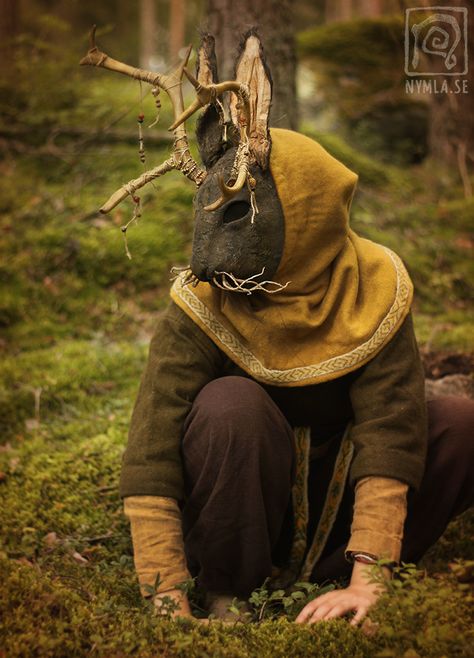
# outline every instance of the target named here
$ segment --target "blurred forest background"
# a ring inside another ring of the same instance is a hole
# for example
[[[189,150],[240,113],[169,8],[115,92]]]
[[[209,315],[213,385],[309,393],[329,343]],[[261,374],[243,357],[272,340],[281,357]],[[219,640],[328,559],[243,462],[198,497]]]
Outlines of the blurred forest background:
[[[378,610],[379,634],[369,639],[340,620],[318,629],[296,629],[269,604],[261,624],[243,628],[203,628],[157,621],[139,596],[135,581],[131,544],[116,487],[131,409],[155,319],[167,301],[171,266],[188,264],[193,226],[192,209],[193,185],[175,172],[140,190],[143,215],[127,234],[132,260],[127,259],[120,227],[133,216],[130,198],[105,217],[97,211],[114,190],[169,157],[171,109],[163,93],[159,124],[149,128],[158,111],[146,85],[111,72],[77,65],[88,49],[88,31],[96,23],[99,48],[119,61],[165,73],[177,64],[187,44],[199,45],[200,30],[210,30],[217,38],[220,79],[230,78],[241,33],[258,24],[274,80],[273,125],[297,129],[317,139],[326,149],[360,175],[352,212],[352,227],[362,235],[393,248],[404,259],[416,286],[415,321],[430,389],[471,395],[474,334],[472,303],[473,259],[473,69],[467,74],[468,94],[406,93],[404,66],[404,10],[412,4],[393,0],[241,0],[100,0],[0,0],[0,281],[0,583],[0,658],[23,656],[225,655],[234,656],[468,656],[472,645],[472,516],[466,515],[452,525],[424,562],[425,571],[408,576]],[[137,113],[144,111],[145,166],[138,157]],[[473,47],[474,5],[466,0],[448,5],[470,9],[469,43]],[[194,98],[189,83],[185,83],[185,106]]]

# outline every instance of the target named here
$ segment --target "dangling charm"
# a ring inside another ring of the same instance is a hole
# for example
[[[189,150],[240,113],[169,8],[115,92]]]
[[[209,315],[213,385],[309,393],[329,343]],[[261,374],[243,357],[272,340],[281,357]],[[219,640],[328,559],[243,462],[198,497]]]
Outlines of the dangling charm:
[[[152,124],[151,123],[148,127],[150,128],[154,126],[159,122],[160,116],[161,105],[160,94],[160,88],[155,86],[151,90],[151,92],[155,99],[155,105],[157,110],[157,114],[155,119]]]
[[[132,217],[125,225],[121,226],[121,231],[123,235],[124,239],[125,248],[126,254],[129,260],[133,259],[132,258],[128,245],[127,234],[127,229],[133,222],[138,220],[141,216],[141,198],[135,195],[132,195],[132,199],[135,205]]]
[[[139,145],[139,155],[141,163],[144,164],[145,162],[145,155],[144,142],[143,137],[142,126],[144,119],[144,114],[140,112],[137,119],[138,123]]]
[[[255,220],[255,217],[259,212],[256,200],[255,190],[256,186],[256,181],[254,177],[248,174],[247,181],[248,188],[250,193],[251,207],[252,209],[251,224],[253,224]]]

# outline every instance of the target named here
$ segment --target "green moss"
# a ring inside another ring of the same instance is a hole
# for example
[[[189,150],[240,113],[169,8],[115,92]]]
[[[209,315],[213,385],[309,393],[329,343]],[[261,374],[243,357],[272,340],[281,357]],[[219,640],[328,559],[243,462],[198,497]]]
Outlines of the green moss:
[[[469,308],[465,309],[452,310],[451,312],[440,312],[435,315],[426,313],[419,311],[415,313],[415,328],[418,341],[422,345],[428,345],[431,350],[463,351],[467,352],[471,352],[474,344],[474,313]]]
[[[443,580],[425,577],[420,574],[392,582],[390,593],[383,598],[370,616],[379,625],[377,641],[379,658],[394,656],[457,656],[469,658],[474,638],[472,608],[472,598],[464,585],[457,584],[453,578]]]
[[[123,395],[128,395],[135,389],[144,357],[144,346],[139,344],[80,341],[59,342],[52,347],[29,352],[5,358],[0,376],[0,424],[8,429],[3,437],[4,441],[13,432],[24,430],[24,420],[37,418],[44,424],[58,421],[102,409],[103,414],[110,409],[110,401],[115,408]],[[113,400],[106,399],[112,390],[115,396]],[[35,411],[35,394],[37,399]]]
[[[8,254],[0,266],[0,277],[4,283],[0,297],[0,325],[6,329],[5,335],[30,346],[67,335],[72,330],[76,336],[90,336],[94,332],[112,329],[129,331],[140,318],[140,311],[132,303],[156,310],[163,304],[163,293],[169,286],[170,270],[173,265],[185,263],[188,258],[188,237],[192,231],[192,202],[193,186],[177,174],[169,174],[169,179],[142,190],[143,214],[138,224],[130,225],[128,239],[132,260],[127,259],[120,227],[130,219],[132,212],[131,204],[126,202],[106,218],[96,212],[113,190],[139,173],[136,152],[132,147],[118,147],[115,152],[106,189],[102,182],[104,174],[77,192],[80,172],[71,177],[66,172],[56,173],[59,179],[46,183],[36,171],[34,178],[29,170],[29,163],[22,162],[15,168],[7,171],[0,184],[6,192],[4,230],[0,239],[1,252]],[[19,178],[26,181],[18,199],[9,198],[9,190]],[[81,159],[81,166],[92,170],[94,153],[88,150]],[[166,151],[159,151],[155,157],[164,159]],[[91,310],[83,314],[84,306]]]

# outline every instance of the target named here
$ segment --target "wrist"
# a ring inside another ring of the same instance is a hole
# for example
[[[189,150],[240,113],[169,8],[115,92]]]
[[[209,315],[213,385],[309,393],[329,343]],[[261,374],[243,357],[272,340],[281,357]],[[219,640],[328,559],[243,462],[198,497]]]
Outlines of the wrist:
[[[374,554],[364,551],[345,551],[345,559],[352,564],[359,563],[368,566],[380,566],[384,571],[386,570],[391,573],[398,563],[395,561],[390,561],[386,559],[382,559]]]
[[[367,565],[376,565],[378,560],[377,556],[373,554],[362,551],[346,551],[345,555],[345,559],[352,563],[357,562]]]
[[[383,580],[390,580],[392,575],[391,571],[388,569],[375,564],[368,564],[358,561],[354,561],[352,571],[350,582],[351,586],[362,586],[376,591],[380,591],[384,589]]]

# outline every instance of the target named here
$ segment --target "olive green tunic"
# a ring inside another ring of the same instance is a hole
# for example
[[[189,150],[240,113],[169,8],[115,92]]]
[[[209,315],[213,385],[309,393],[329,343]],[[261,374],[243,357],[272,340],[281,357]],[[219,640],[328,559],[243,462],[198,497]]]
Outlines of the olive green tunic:
[[[310,426],[313,445],[319,445],[340,431],[351,421],[350,438],[354,445],[354,457],[350,472],[351,484],[367,476],[380,476],[399,480],[414,488],[419,486],[424,469],[427,435],[427,423],[424,396],[424,376],[410,316],[409,315],[389,343],[367,364],[354,372],[326,383],[292,388],[264,386],[293,426]],[[183,478],[180,449],[184,421],[198,392],[211,380],[228,375],[249,376],[227,357],[206,334],[172,302],[159,319],[151,342],[149,355],[134,408],[127,447],[124,454],[120,483],[121,497],[140,495],[164,496],[181,500],[183,496]]]

